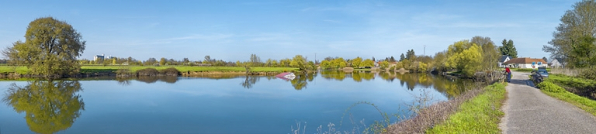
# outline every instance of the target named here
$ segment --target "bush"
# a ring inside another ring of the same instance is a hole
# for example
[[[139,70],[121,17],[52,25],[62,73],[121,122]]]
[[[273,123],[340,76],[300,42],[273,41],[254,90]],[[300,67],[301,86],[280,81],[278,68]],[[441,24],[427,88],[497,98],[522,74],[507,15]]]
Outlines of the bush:
[[[180,72],[180,71],[173,67],[169,67],[171,68],[168,68],[158,71],[162,74],[164,74],[168,76],[177,76]]]
[[[157,76],[158,73],[159,75],[159,71],[157,69],[153,68],[147,68],[139,70],[136,73],[140,76]]]
[[[596,68],[591,68],[587,69],[581,72],[578,76],[582,78],[593,80],[596,80]]]
[[[555,93],[559,93],[568,92],[565,89],[551,82],[547,81],[543,82],[541,82],[541,83],[537,85],[540,89],[548,92]]]

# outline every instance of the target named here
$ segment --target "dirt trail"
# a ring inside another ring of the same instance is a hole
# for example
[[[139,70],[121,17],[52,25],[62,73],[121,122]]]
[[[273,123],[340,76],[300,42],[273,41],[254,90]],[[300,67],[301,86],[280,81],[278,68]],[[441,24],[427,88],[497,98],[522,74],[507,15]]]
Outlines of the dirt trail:
[[[576,134],[581,133],[596,133],[596,118],[590,114],[572,105],[546,95],[533,86],[529,80],[529,73],[513,72],[511,83],[507,85],[506,89],[508,93],[508,97],[503,108],[505,114],[499,126],[504,133],[510,133],[514,134],[521,133],[572,133]]]

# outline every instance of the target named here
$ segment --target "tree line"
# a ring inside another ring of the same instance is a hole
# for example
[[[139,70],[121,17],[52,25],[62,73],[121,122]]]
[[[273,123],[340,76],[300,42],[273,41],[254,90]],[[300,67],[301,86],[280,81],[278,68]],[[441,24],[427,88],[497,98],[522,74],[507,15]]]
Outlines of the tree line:
[[[476,36],[469,40],[464,40],[456,42],[448,47],[446,51],[436,53],[433,57],[424,55],[422,56],[417,56],[413,49],[407,51],[406,54],[401,54],[398,61],[392,56],[382,59],[366,59],[359,57],[352,59],[346,59],[339,57],[327,57],[322,62],[309,60],[305,57],[301,55],[297,55],[292,58],[286,58],[278,60],[270,59],[263,61],[260,57],[255,54],[251,54],[247,61],[237,61],[235,62],[212,58],[208,55],[201,61],[190,61],[187,57],[181,60],[169,59],[163,57],[158,60],[154,57],[143,61],[135,59],[131,57],[112,57],[108,59],[91,60],[83,59],[77,60],[81,55],[85,47],[85,41],[82,40],[82,36],[70,25],[63,21],[57,20],[51,17],[44,17],[32,21],[29,25],[25,36],[27,40],[14,42],[12,46],[7,48],[2,51],[4,56],[8,58],[5,62],[10,65],[24,65],[30,68],[32,74],[55,75],[70,74],[77,73],[80,69],[80,65],[96,64],[103,65],[172,65],[205,66],[231,66],[252,67],[294,67],[303,70],[313,70],[319,67],[323,69],[340,69],[345,67],[362,68],[379,67],[383,69],[395,70],[403,68],[417,72],[425,72],[431,70],[437,70],[441,71],[456,70],[462,72],[466,75],[470,75],[477,71],[496,69],[497,60],[500,55],[508,55],[514,57],[518,57],[512,40],[507,41],[503,40],[503,45],[497,48],[491,40],[487,37]],[[579,38],[589,41],[590,38]]]

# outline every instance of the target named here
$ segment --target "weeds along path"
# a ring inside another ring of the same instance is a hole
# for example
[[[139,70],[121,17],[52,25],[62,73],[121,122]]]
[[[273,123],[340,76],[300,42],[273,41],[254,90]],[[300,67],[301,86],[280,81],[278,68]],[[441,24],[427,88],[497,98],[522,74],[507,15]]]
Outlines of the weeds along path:
[[[503,108],[505,115],[502,119],[499,125],[503,133],[575,133],[596,133],[596,118],[588,113],[572,105],[546,95],[533,86],[529,80],[528,81],[530,73],[514,72],[511,81],[506,87],[508,97]]]

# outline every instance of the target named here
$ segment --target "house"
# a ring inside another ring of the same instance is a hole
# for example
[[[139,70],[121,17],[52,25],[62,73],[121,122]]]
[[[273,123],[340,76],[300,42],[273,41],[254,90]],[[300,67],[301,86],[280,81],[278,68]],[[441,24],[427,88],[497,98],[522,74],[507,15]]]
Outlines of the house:
[[[547,64],[550,64],[548,65],[554,68],[560,68],[564,67],[564,64],[561,59],[557,58],[554,59],[550,61],[551,62]]]
[[[505,65],[503,65],[503,63],[508,61],[512,58],[511,57],[506,55],[502,55],[499,60],[498,62],[498,66],[501,67],[503,67],[504,69]]]
[[[98,55],[94,56],[94,61],[103,60],[104,60],[104,56],[105,57],[103,53],[102,55]]]
[[[533,68],[544,67],[548,67],[548,65],[543,59],[525,58],[514,58],[512,59],[507,61],[503,63],[503,65],[514,68]]]

